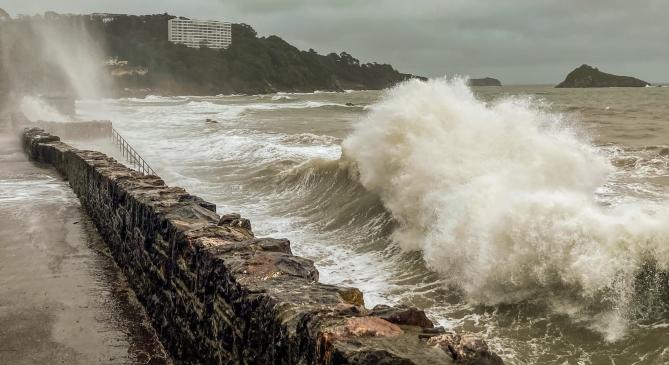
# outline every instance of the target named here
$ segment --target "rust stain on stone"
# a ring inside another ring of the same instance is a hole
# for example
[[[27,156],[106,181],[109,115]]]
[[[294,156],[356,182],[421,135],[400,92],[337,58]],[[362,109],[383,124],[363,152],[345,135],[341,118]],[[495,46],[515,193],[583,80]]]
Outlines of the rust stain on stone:
[[[353,317],[346,320],[344,324],[333,328],[328,337],[333,341],[347,338],[366,337],[390,337],[400,335],[404,333],[400,327],[383,319],[376,317]]]
[[[229,241],[218,238],[202,237],[197,240],[202,246],[203,247],[207,248],[219,246],[232,243],[233,242]]]
[[[271,256],[267,255],[257,255],[248,261],[246,268],[245,273],[258,277],[262,280],[266,280],[280,276],[284,273],[277,267],[276,262]]]

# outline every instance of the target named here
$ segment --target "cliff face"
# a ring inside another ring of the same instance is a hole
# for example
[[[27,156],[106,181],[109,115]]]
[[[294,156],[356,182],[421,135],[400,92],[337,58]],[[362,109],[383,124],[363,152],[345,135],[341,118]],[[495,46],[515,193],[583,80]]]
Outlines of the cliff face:
[[[602,72],[596,68],[584,64],[569,73],[564,81],[556,86],[558,88],[579,88],[602,87],[644,87],[651,84],[647,82],[630,76],[620,76]]]
[[[483,78],[477,79],[469,79],[468,85],[472,86],[502,86],[501,82],[498,79],[487,77]]]

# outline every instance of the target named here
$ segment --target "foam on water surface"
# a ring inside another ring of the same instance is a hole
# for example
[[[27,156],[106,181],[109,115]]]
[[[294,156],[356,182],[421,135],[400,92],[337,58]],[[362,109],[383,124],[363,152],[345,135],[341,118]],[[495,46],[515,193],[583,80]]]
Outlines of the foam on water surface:
[[[480,333],[510,363],[596,363],[604,359],[651,364],[667,360],[665,345],[646,345],[669,334],[658,297],[646,293],[661,293],[661,273],[667,266],[667,211],[669,156],[661,154],[667,139],[646,137],[642,127],[627,126],[626,115],[663,129],[654,118],[662,113],[664,94],[642,95],[666,91],[660,88],[636,90],[614,104],[606,89],[601,99],[582,99],[575,91],[495,89],[494,94],[474,94],[460,81],[437,80],[404,84],[385,93],[359,92],[332,94],[281,93],[265,96],[165,97],[77,102],[80,114],[113,120],[115,126],[170,185],[179,185],[217,204],[220,212],[238,211],[252,220],[256,234],[291,238],[295,253],[315,259],[324,282],[361,287],[368,305],[384,302],[405,303],[425,308],[431,317],[449,329]],[[637,98],[654,106],[647,114],[635,107]],[[601,113],[612,113],[603,125]],[[216,119],[218,123],[204,123],[204,118]],[[350,102],[360,107],[341,107]]]

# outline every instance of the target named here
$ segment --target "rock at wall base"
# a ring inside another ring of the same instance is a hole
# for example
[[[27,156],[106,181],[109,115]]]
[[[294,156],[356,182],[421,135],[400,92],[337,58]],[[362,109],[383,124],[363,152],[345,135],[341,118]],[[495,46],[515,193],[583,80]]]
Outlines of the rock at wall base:
[[[487,343],[483,340],[475,336],[448,333],[430,338],[427,342],[430,345],[440,348],[450,355],[457,364],[476,365],[502,365],[504,364],[500,357],[489,350]]]

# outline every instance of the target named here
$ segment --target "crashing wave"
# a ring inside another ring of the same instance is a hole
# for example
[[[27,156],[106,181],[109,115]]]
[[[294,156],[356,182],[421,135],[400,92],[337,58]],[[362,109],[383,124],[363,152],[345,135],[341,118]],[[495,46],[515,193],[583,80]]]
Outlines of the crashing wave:
[[[615,170],[601,153],[567,127],[561,115],[548,112],[529,98],[507,98],[488,104],[478,100],[462,79],[423,81],[412,80],[388,91],[343,143],[344,157],[357,163],[362,186],[377,194],[399,225],[392,235],[393,240],[406,251],[420,251],[429,267],[438,272],[452,285],[460,288],[471,302],[487,304],[512,303],[540,299],[556,310],[587,320],[610,341],[624,335],[626,322],[639,314],[640,291],[638,277],[653,263],[656,282],[669,268],[669,207],[666,202],[638,201],[606,206],[597,201],[596,192]]]

